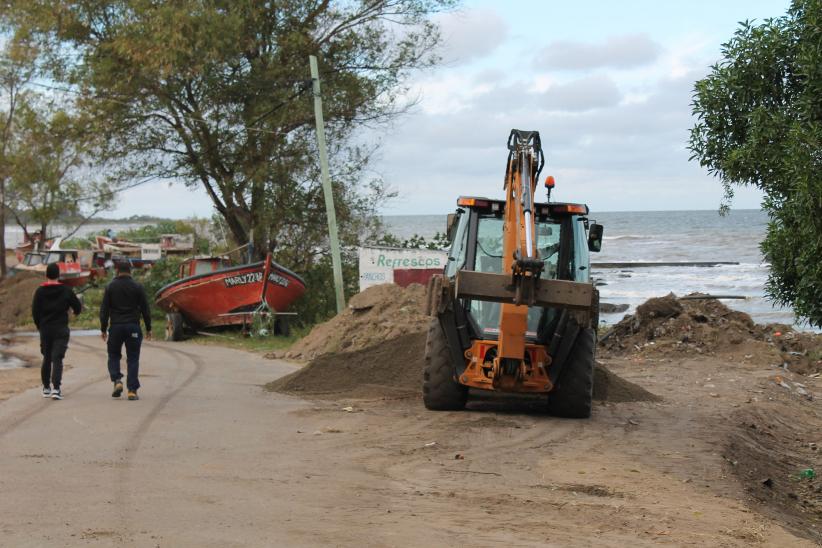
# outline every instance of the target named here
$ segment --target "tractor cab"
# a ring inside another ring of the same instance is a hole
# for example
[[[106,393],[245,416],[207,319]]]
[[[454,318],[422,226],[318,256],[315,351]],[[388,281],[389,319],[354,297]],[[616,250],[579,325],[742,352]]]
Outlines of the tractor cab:
[[[534,203],[535,241],[542,267],[540,279],[565,280],[586,283],[590,282],[590,251],[600,251],[602,231],[601,225],[591,224],[586,216],[589,211],[587,205],[571,203]],[[459,197],[457,212],[449,217],[447,232],[451,245],[444,275],[452,280],[460,270],[499,274],[510,274],[503,271],[503,234],[505,201],[479,197]],[[466,303],[466,312],[477,337],[494,340],[499,333],[500,303],[481,300],[471,300]],[[558,316],[556,309],[531,306],[528,312],[526,339],[545,343],[552,333],[551,320]]]
[[[426,309],[434,318],[429,328],[423,379],[423,401],[428,409],[453,410],[464,408],[470,389],[547,395],[547,411],[564,417],[590,417],[598,307],[598,293],[591,283],[589,253],[601,248],[602,226],[588,221],[588,207],[583,204],[550,202],[554,179],[550,175],[544,182],[549,194],[546,203],[535,202],[535,193],[545,161],[538,132],[513,129],[509,136],[503,200],[460,196],[456,213],[449,217],[447,232],[451,245],[443,274],[432,278],[428,285]]]

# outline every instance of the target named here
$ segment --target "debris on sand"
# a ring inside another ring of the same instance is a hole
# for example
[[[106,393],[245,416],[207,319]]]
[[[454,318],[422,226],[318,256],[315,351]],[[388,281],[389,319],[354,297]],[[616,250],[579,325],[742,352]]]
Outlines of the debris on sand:
[[[8,331],[30,319],[32,298],[34,291],[45,280],[41,274],[21,272],[9,277],[0,279],[0,331]]]
[[[431,319],[424,314],[425,287],[419,284],[412,284],[405,288],[392,284],[383,284],[368,288],[350,299],[347,309],[330,320],[314,327],[308,335],[295,343],[287,352],[274,353],[268,356],[274,358],[285,358],[297,360],[311,360],[323,355],[343,351],[354,351],[363,349],[380,342],[407,335],[425,333]]]
[[[615,304],[603,302],[600,302],[599,307],[600,313],[605,314],[619,313],[628,310],[629,306],[628,304]]]
[[[822,424],[819,408],[812,403],[794,398],[775,387],[768,388],[768,399],[743,408],[731,417],[732,427],[725,448],[725,460],[730,463],[732,472],[741,481],[747,492],[757,503],[757,510],[779,521],[792,533],[822,544],[822,480],[814,473],[807,473],[806,470],[818,470],[822,465],[822,454],[816,447]]]
[[[780,365],[800,373],[811,373],[821,371],[822,338],[812,333],[800,333],[785,325],[756,325],[748,314],[730,309],[718,300],[709,298],[699,299],[700,294],[693,294],[680,300],[672,293],[666,296],[650,299],[638,307],[635,314],[626,316],[601,339],[600,348],[614,354],[641,352],[653,352],[659,354],[731,354],[759,364]]]

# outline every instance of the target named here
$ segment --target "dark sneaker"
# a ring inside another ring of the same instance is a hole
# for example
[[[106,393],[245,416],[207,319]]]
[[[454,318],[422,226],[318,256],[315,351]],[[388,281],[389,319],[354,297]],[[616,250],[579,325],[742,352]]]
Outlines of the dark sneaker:
[[[42,396],[43,398],[47,398],[51,397],[51,388],[49,387],[43,387],[42,392]]]
[[[51,394],[50,394],[52,399],[55,400],[62,400],[63,398],[62,393],[60,389],[52,389]]]
[[[118,381],[114,382],[114,388],[112,394],[112,398],[116,398],[120,397],[123,391],[123,384],[121,381]]]
[[[127,394],[127,399],[130,400],[138,400],[139,398],[136,391],[129,390]]]

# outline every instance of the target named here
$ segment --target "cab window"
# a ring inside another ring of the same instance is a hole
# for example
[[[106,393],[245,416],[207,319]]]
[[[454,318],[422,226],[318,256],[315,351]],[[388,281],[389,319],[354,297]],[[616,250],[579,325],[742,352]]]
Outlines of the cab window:
[[[445,276],[450,277],[454,277],[464,264],[466,259],[467,249],[467,234],[468,223],[470,216],[467,212],[460,211],[457,226],[445,269]]]

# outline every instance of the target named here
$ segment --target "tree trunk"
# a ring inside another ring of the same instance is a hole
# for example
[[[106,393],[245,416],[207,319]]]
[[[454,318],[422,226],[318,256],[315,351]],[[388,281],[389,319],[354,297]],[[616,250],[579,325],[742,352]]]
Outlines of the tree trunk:
[[[250,242],[250,233],[245,227],[239,215],[234,210],[226,210],[225,213],[221,214],[228,227],[235,244],[239,246]]]
[[[6,254],[5,229],[6,220],[5,213],[5,180],[0,176],[0,228],[2,228],[2,233],[0,233],[0,277],[5,277],[7,273]]]

